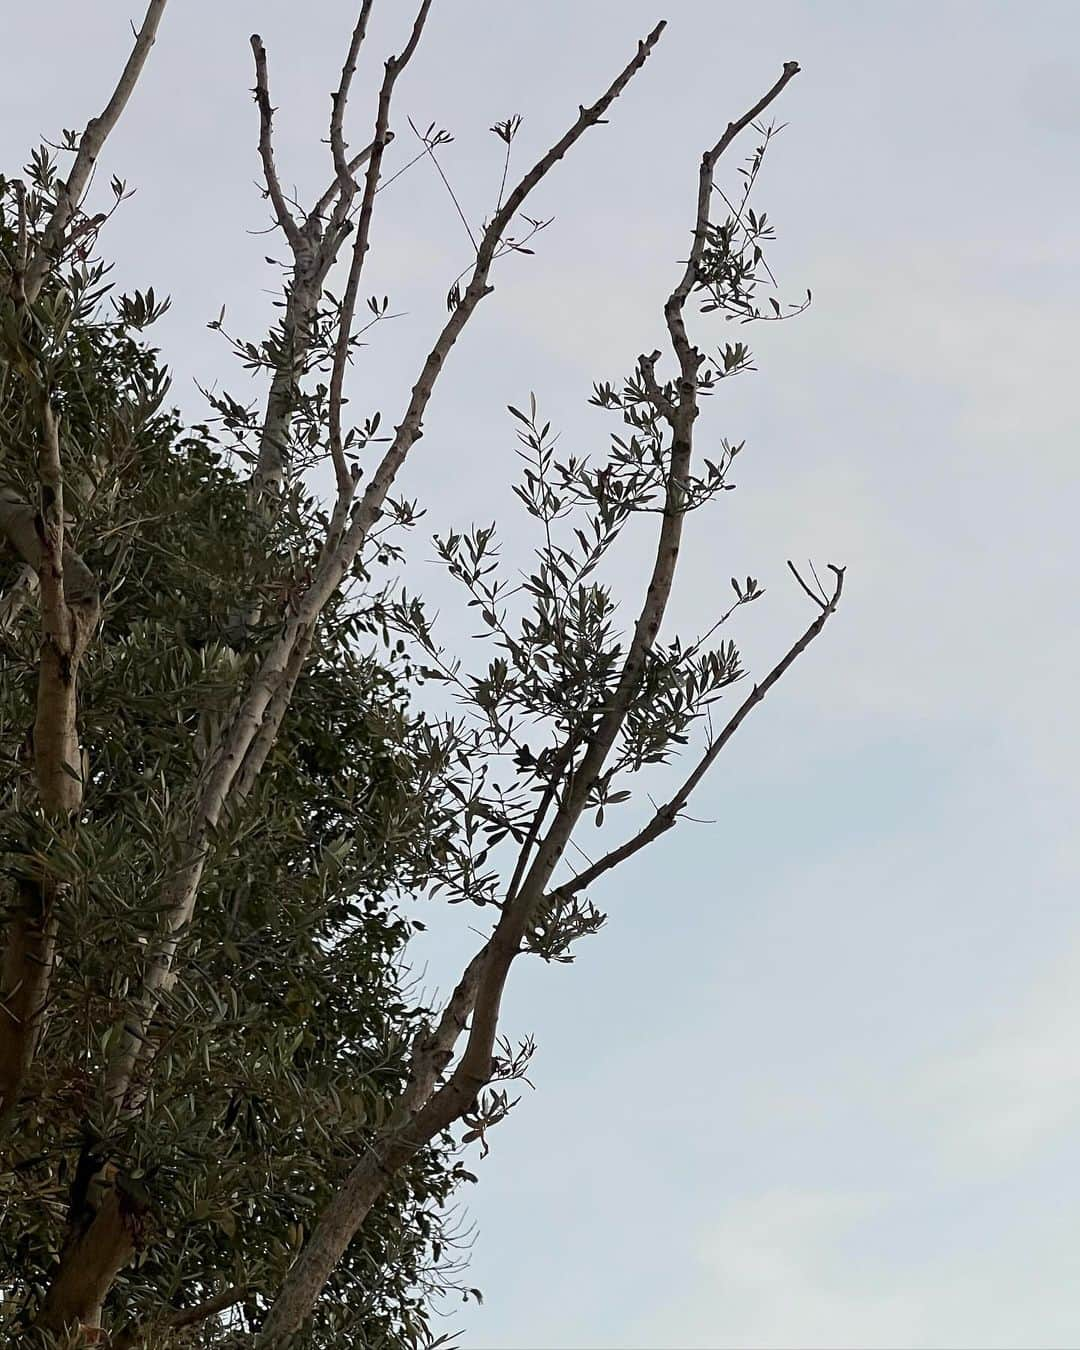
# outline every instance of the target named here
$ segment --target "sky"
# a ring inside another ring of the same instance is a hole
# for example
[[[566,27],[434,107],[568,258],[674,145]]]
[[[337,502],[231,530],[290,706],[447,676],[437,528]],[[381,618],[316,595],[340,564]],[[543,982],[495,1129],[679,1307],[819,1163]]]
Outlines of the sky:
[[[469,1350],[687,1350],[691,1347],[1071,1347],[1080,1344],[1080,941],[1077,751],[1077,376],[1080,12],[1073,3],[779,1],[734,7],[693,0],[436,0],[424,46],[398,86],[396,164],[410,152],[407,116],[454,132],[442,161],[473,223],[490,209],[501,165],[492,122],[522,113],[516,163],[523,168],[604,88],[659,16],[670,26],[646,70],[535,196],[536,213],[556,216],[531,257],[510,257],[448,366],[402,486],[428,504],[430,530],[499,518],[514,545],[512,404],[533,392],[569,446],[602,450],[610,426],[586,402],[594,379],[618,380],[662,338],[662,305],[685,251],[700,152],[796,58],[803,68],[775,110],[788,125],[771,150],[758,198],[779,229],[770,262],[791,299],[812,288],[814,306],[795,321],[750,330],[758,367],[705,405],[698,441],[746,440],[732,492],[692,524],[670,631],[707,627],[733,574],[758,576],[768,589],[734,632],[753,671],[765,670],[811,617],[783,562],[807,557],[848,566],[844,603],[817,644],[740,731],[694,804],[695,817],[592,893],[610,921],[566,969],[519,963],[507,1001],[507,1031],[537,1037],[532,1091],[496,1132],[466,1203],[483,1306],[449,1309]],[[260,196],[248,34],[258,28],[269,50],[281,174],[306,197],[325,186],[325,117],[353,16],[351,3],[173,0],[144,78],[101,163],[137,188],[103,239],[121,282],[172,294],[172,309],[154,333],[173,369],[176,402],[200,416],[195,380],[248,389],[208,322],[225,303],[230,329],[257,338],[273,312],[276,243]],[[97,113],[126,53],[135,0],[49,0],[0,14],[0,150],[8,173],[38,140]],[[442,314],[447,284],[468,259],[468,240],[438,179],[419,165],[390,189],[374,232],[369,285],[407,315],[377,331],[352,372],[352,407],[394,419]],[[404,39],[408,6],[378,4],[353,106],[354,145],[363,143],[379,62]],[[472,942],[452,915],[416,957],[430,986],[444,988]],[[409,539],[411,574],[442,595],[423,530]],[[703,345],[732,335],[705,316],[694,332]],[[449,612],[448,641],[469,630]]]

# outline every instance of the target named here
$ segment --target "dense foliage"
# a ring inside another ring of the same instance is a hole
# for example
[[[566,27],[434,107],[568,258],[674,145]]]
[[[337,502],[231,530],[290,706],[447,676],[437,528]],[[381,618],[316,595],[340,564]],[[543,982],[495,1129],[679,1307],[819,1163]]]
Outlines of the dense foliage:
[[[78,822],[50,823],[37,807],[26,735],[34,720],[38,607],[30,600],[0,639],[0,832],[5,900],[43,865],[61,884],[55,969],[46,1029],[10,1131],[0,1184],[0,1323],[9,1337],[40,1294],[26,1272],[49,1276],[73,1208],[86,1202],[102,1159],[147,1193],[143,1250],[117,1283],[109,1313],[114,1325],[143,1321],[241,1285],[252,1316],[279,1282],[306,1229],[400,1089],[404,1054],[419,1017],[403,990],[400,954],[409,929],[392,902],[422,864],[415,841],[440,833],[424,778],[436,767],[438,748],[406,711],[401,671],[356,640],[369,625],[363,591],[333,605],[295,692],[290,719],[251,795],[220,835],[203,887],[199,933],[157,1032],[153,1077],[133,1118],[121,1120],[103,1105],[100,1083],[117,1017],[157,921],[153,900],[172,861],[169,789],[198,775],[216,721],[227,711],[262,630],[235,620],[257,607],[263,626],[275,621],[307,559],[306,529],[317,505],[297,492],[273,520],[252,512],[244,484],[205,427],[186,434],[167,405],[168,377],[140,330],[161,311],[152,294],[114,299],[101,265],[85,260],[50,285],[35,307],[37,355],[49,373],[66,461],[72,544],[103,583],[103,624],[84,665],[80,694],[86,775],[84,809]],[[423,1338],[444,1240],[439,1212],[458,1176],[443,1150],[434,1146],[418,1158],[382,1204],[380,1221],[351,1247],[315,1325],[315,1344],[412,1345]],[[38,417],[32,385],[19,366],[28,334],[13,330],[9,301],[0,361],[0,432],[3,481],[33,499]],[[21,566],[11,555],[0,559],[0,593],[9,593]],[[14,249],[12,195],[7,185],[1,249]],[[50,172],[42,159],[36,169],[46,191]]]

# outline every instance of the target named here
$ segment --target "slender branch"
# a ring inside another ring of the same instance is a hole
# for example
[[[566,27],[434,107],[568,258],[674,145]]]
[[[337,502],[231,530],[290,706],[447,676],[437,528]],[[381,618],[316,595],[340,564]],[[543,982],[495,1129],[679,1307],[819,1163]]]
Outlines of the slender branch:
[[[336,198],[345,205],[341,207],[341,219],[338,223],[338,229],[345,218],[345,213],[357,190],[355,179],[356,171],[369,160],[374,148],[374,144],[370,143],[346,163],[346,178],[347,188],[343,187],[341,178],[336,176],[313,207],[310,216],[317,218],[324,217]],[[394,140],[394,132],[388,130],[384,144],[388,145]]]
[[[167,0],[150,0],[132,50],[111,97],[100,115],[90,120],[81,136],[76,157],[66,181],[59,191],[56,204],[37,249],[27,268],[24,293],[29,304],[34,302],[51,268],[63,250],[67,228],[78,207],[104,143],[125,109],[154,43]]]
[[[828,604],[827,600],[823,599],[821,595],[816,593],[810,588],[797,569],[791,560],[788,560],[787,566],[797,582],[806,595],[820,608],[826,608]]]
[[[363,0],[342,71],[338,88],[332,96],[332,112],[330,128],[330,139],[334,163],[339,183],[343,189],[352,179],[352,175],[355,171],[345,158],[346,145],[343,138],[343,123],[351,84],[355,71],[360,47],[365,37],[373,0]]]
[[[240,1285],[231,1287],[193,1307],[178,1310],[166,1318],[166,1325],[172,1329],[178,1329],[196,1324],[209,1318],[234,1306],[245,1298],[248,1292],[247,1286]]]
[[[329,389],[329,442],[337,478],[339,496],[350,496],[355,483],[350,474],[344,457],[341,417],[344,376],[348,361],[360,279],[370,244],[370,230],[383,155],[386,147],[391,102],[395,83],[417,49],[431,6],[431,0],[421,0],[408,41],[400,54],[387,60],[379,96],[372,150],[365,177],[364,190],[346,285],[342,300],[337,343],[334,354]]]
[[[498,211],[501,207],[509,170],[513,137],[508,130],[505,152],[495,210]]]
[[[729,127],[713,149],[704,154],[699,174],[696,223],[690,258],[665,307],[668,330],[680,370],[674,412],[666,497],[651,577],[615,691],[592,734],[574,778],[512,904],[505,905],[492,936],[466,1046],[452,1075],[413,1124],[413,1137],[431,1138],[453,1120],[488,1080],[503,991],[510,966],[518,954],[531,917],[544,894],[622,726],[649,654],[656,640],[671,591],[681,543],[686,483],[691,459],[693,427],[698,413],[698,372],[704,358],[688,341],[682,315],[705,248],[713,172],[718,158],[742,128],[775,98],[799,68],[788,62],[780,79],[750,112]]]
[[[123,1330],[112,1338],[112,1350],[133,1350],[158,1325],[175,1331],[196,1325],[237,1305],[248,1295],[249,1286],[241,1285],[230,1287],[192,1307],[174,1310],[159,1319],[133,1325]]]
[[[708,747],[676,793],[656,811],[648,823],[632,837],[565,883],[556,888],[556,895],[569,897],[581,891],[601,876],[629,858],[675,825],[692,794],[744,720],[821,632],[839,603],[843,587],[844,569],[830,565],[837,580],[832,595],[824,602],[808,591],[809,596],[822,611],[783,657],[753,689]]]
[[[457,196],[435,154],[433,146],[425,136],[421,134],[410,116],[408,120],[411,130],[424,148],[424,152],[431,161],[448,193],[458,215],[466,231],[475,253],[478,247],[475,236]]]
[[[302,246],[302,239],[299,227],[288,206],[278,178],[274,156],[272,137],[273,110],[269,94],[266,49],[259,34],[252,34],[250,41],[255,60],[256,78],[255,98],[259,111],[260,123],[259,152],[262,163],[267,192],[277,220],[293,249],[298,251]]]
[[[514,870],[507,891],[507,903],[512,903],[516,896],[532,850],[536,843],[549,809],[555,797],[563,774],[571,761],[575,743],[572,738],[567,740],[557,753],[553,763],[550,776],[535,810],[525,839],[522,843]]]
[[[784,64],[781,75],[774,84],[743,116],[729,124],[716,144],[704,153],[699,172],[699,185],[695,225],[691,250],[684,272],[669,302],[669,306],[679,316],[695,281],[707,240],[710,202],[713,186],[713,176],[717,162],[735,138],[761,114],[779,95],[800,69],[797,62],[789,61]],[[688,346],[684,328],[679,325],[672,336],[680,352]]]

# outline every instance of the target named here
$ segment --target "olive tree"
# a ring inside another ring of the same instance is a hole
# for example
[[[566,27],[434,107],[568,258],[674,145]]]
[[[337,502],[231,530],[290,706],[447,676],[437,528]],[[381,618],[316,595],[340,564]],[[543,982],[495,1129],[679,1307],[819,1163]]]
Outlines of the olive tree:
[[[774,129],[761,120],[799,70],[794,62],[703,151],[671,291],[657,300],[657,348],[643,353],[623,381],[596,383],[591,400],[618,424],[599,454],[562,454],[534,399],[510,411],[524,465],[517,498],[538,532],[534,567],[522,578],[501,565],[496,527],[464,527],[437,540],[438,555],[482,621],[492,652],[447,652],[422,603],[394,578],[402,537],[422,508],[392,495],[456,345],[493,289],[499,264],[546,225],[526,212],[531,194],[581,138],[600,125],[662,38],[663,22],[642,39],[613,79],[519,176],[510,173],[517,117],[493,127],[505,147],[504,181],[463,275],[448,280],[447,313],[391,426],[347,423],[346,381],[358,339],[379,189],[389,179],[395,89],[423,38],[432,0],[420,0],[398,54],[387,58],[360,150],[347,141],[353,80],[374,0],[362,0],[330,107],[328,187],[306,208],[283,190],[276,163],[267,51],[253,36],[259,158],[273,222],[289,251],[278,324],[258,342],[230,339],[240,359],[267,381],[260,410],[217,392],[205,426],[187,427],[163,408],[167,379],[140,335],[162,309],[152,292],[112,298],[94,247],[109,215],[88,205],[92,172],[153,46],[166,0],[153,0],[105,111],[65,140],[66,174],[42,151],[25,178],[4,181],[0,529],[8,558],[0,621],[6,647],[3,694],[5,947],[0,989],[0,1106],[6,1169],[4,1294],[9,1321],[36,1337],[153,1345],[196,1334],[207,1344],[415,1344],[431,1337],[424,1289],[446,1281],[446,1205],[464,1170],[453,1154],[506,1116],[532,1043],[511,1044],[499,1024],[503,989],[520,957],[562,961],[603,922],[588,889],[680,822],[693,793],[745,719],[827,625],[841,597],[843,569],[793,574],[813,613],[780,662],[748,684],[726,623],[764,593],[754,578],[734,579],[732,603],[686,640],[664,629],[688,519],[729,488],[738,445],[694,452],[702,401],[752,365],[743,340],[706,346],[693,311],[747,324],[797,313],[777,297],[764,255],[773,227],[750,201]],[[397,902],[408,894],[466,903],[489,927],[444,1004],[427,1008],[409,995],[399,962],[411,928]],[[595,861],[577,867],[575,837],[588,818],[614,825],[645,773],[684,752],[689,758],[676,789]],[[732,200],[715,183],[720,160],[746,130],[758,136]],[[647,564],[642,594],[617,595],[610,562],[623,549]],[[329,500],[311,485],[324,464],[333,470]],[[422,151],[432,159],[443,134],[428,129]],[[386,316],[386,302],[371,298],[369,326]]]

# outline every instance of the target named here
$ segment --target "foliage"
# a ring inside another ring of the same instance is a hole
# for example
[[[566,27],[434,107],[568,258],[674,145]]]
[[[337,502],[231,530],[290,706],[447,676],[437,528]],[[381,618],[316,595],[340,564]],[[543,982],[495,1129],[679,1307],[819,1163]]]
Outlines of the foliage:
[[[409,928],[391,903],[423,866],[414,841],[440,834],[423,785],[434,769],[431,737],[408,711],[400,662],[361,653],[360,636],[372,627],[363,596],[334,603],[295,694],[292,717],[245,808],[222,830],[204,886],[200,931],[165,1015],[152,1079],[136,1117],[118,1122],[99,1092],[112,1035],[158,919],[153,899],[173,861],[170,786],[197,775],[262,634],[256,625],[237,644],[231,615],[257,603],[272,623],[307,559],[317,502],[296,492],[273,525],[252,515],[245,487],[206,427],[186,432],[167,406],[168,377],[140,331],[161,311],[152,294],[112,297],[103,265],[80,258],[38,299],[34,335],[62,427],[74,546],[104,583],[104,622],[82,672],[81,708],[86,777],[84,812],[76,823],[51,823],[37,806],[25,731],[33,722],[37,637],[33,604],[3,641],[0,723],[0,844],[7,881],[45,866],[64,885],[48,1025],[17,1113],[3,1173],[0,1266],[9,1335],[41,1289],[62,1243],[69,1209],[82,1203],[96,1159],[106,1159],[150,1199],[136,1261],[116,1284],[113,1319],[139,1321],[206,1299],[225,1286],[245,1286],[252,1317],[281,1278],[312,1220],[401,1087],[405,1051],[420,1016],[399,965]],[[314,1344],[406,1345],[426,1339],[428,1291],[439,1284],[445,1205],[461,1171],[438,1145],[421,1156],[384,1203],[379,1223],[353,1245],[314,1327]],[[9,300],[0,384],[0,425],[6,482],[32,494],[37,417],[32,385],[20,371]],[[0,249],[14,249],[14,191],[6,183]],[[48,194],[54,182],[48,160],[36,160],[37,193]],[[20,566],[10,555],[0,563],[0,593],[14,581]]]
[[[512,409],[523,467],[517,495],[539,534],[534,564],[520,577],[503,567],[495,525],[446,534],[435,548],[494,647],[485,665],[447,655],[422,601],[395,583],[393,526],[414,524],[423,511],[390,495],[455,345],[492,288],[493,268],[518,254],[550,221],[524,214],[528,197],[640,73],[665,28],[658,23],[608,84],[514,182],[509,168],[521,117],[495,123],[502,168],[493,210],[474,228],[437,155],[453,139],[443,130],[414,131],[467,229],[475,257],[448,287],[446,313],[391,430],[374,414],[347,426],[345,375],[363,333],[391,315],[388,297],[371,296],[364,326],[357,317],[377,195],[404,170],[383,178],[394,85],[419,45],[433,0],[419,0],[405,44],[384,63],[370,142],[350,153],[343,122],[373,0],[362,0],[330,112],[331,185],[308,208],[283,191],[276,166],[266,47],[252,37],[264,192],[288,251],[279,321],[260,342],[226,335],[243,366],[267,378],[264,408],[212,392],[213,424],[186,428],[165,407],[168,378],[141,334],[166,308],[153,291],[115,298],[93,248],[108,215],[83,212],[95,164],[151,49],[166,0],[152,0],[104,113],[62,141],[75,158],[65,178],[42,150],[21,182],[0,182],[0,542],[0,634],[5,660],[0,702],[0,864],[6,885],[0,999],[0,1140],[4,1171],[0,1325],[54,1343],[173,1346],[192,1334],[206,1346],[413,1346],[432,1343],[431,1295],[456,1281],[448,1203],[466,1173],[454,1154],[507,1117],[534,1047],[505,1039],[499,1013],[510,970],[523,954],[564,962],[603,921],[587,890],[679,822],[692,794],[743,721],[821,632],[841,597],[843,569],[829,593],[792,570],[817,613],[776,664],[743,693],[740,653],[721,627],[764,592],[754,577],[733,580],[734,601],[691,640],[666,629],[686,520],[728,490],[740,442],[695,460],[695,427],[704,399],[753,363],[744,341],[703,352],[688,331],[688,306],[743,323],[787,317],[762,249],[773,228],[748,202],[773,131],[759,119],[799,70],[795,62],[701,157],[689,255],[661,307],[666,350],[640,356],[622,384],[597,383],[591,402],[620,421],[602,457],[562,453],[537,405]],[[422,894],[483,911],[481,943],[441,1007],[422,1007],[402,971],[409,929],[398,900]],[[623,808],[650,769],[690,755],[672,794],[626,831]],[[747,127],[760,133],[737,205],[714,182],[719,158]],[[620,548],[646,567],[640,596],[618,595],[610,563]],[[576,840],[588,819],[610,831],[592,862]],[[319,466],[333,467],[334,495],[324,505],[306,481]]]

